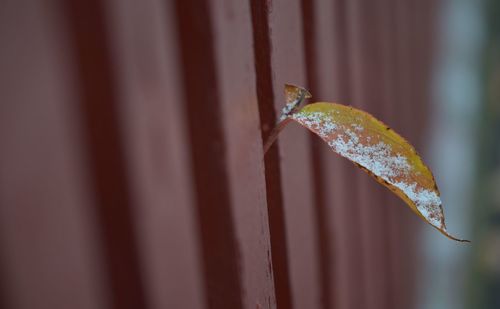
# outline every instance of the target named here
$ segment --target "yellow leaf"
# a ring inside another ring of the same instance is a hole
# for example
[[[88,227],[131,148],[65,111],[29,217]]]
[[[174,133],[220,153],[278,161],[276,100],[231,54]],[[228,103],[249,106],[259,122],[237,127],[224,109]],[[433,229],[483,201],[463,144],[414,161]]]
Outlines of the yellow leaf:
[[[287,105],[293,105],[292,108],[283,110],[280,122],[265,147],[265,152],[279,133],[289,121],[293,120],[312,131],[326,142],[334,152],[350,160],[400,197],[417,215],[451,239],[458,241],[467,241],[455,237],[447,233],[440,194],[431,171],[423,162],[413,147],[402,137],[383,123],[368,113],[352,107],[333,103],[321,102],[309,104],[299,110],[298,106],[308,93],[305,89],[287,85],[286,94],[296,92],[295,97],[287,96]]]

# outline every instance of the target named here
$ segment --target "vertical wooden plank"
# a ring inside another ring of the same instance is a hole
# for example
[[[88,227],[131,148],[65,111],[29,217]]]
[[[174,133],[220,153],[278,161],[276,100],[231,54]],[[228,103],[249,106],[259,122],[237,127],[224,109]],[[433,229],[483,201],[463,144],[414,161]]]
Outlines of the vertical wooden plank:
[[[281,178],[283,189],[283,198],[284,212],[292,306],[296,308],[320,308],[320,283],[317,264],[318,254],[314,203],[312,181],[310,144],[309,133],[295,125],[291,125],[280,137],[279,149],[281,156]],[[283,88],[285,83],[304,85],[306,81],[305,60],[302,32],[302,18],[299,1],[273,1],[268,17],[271,38],[270,43],[272,47],[271,60],[273,83],[272,95],[274,99],[274,110],[277,115],[284,104]]]
[[[361,265],[361,243],[356,194],[356,187],[351,185],[349,180],[355,175],[354,167],[348,161],[334,155],[330,149],[322,141],[314,139],[313,144],[313,153],[316,163],[315,171],[316,189],[322,198],[316,202],[318,209],[318,221],[325,220],[325,227],[323,233],[327,233],[320,248],[324,257],[321,262],[322,272],[322,296],[323,308],[354,308],[363,307],[363,274]],[[303,0],[303,6],[305,30],[305,40],[307,56],[307,65],[309,85],[315,101],[332,101],[348,104],[350,95],[348,40],[346,30],[345,2],[341,1],[309,1]]]
[[[265,169],[266,191],[270,236],[272,251],[271,257],[272,259],[275,295],[278,308],[292,308],[289,267],[283,199],[280,158],[278,147],[271,147],[264,159]],[[252,20],[253,45],[256,80],[256,90],[259,108],[262,141],[266,141],[276,123],[277,115],[274,105],[274,95],[271,53],[272,49],[270,36],[269,13],[271,6],[271,1],[250,1],[251,6]],[[279,144],[279,139],[274,143]]]
[[[388,6],[393,16],[391,25],[387,25],[393,39],[391,43],[394,51],[391,63],[392,69],[392,89],[388,90],[393,102],[392,106],[395,129],[410,140],[421,151],[421,140],[425,125],[425,115],[428,92],[428,76],[431,63],[431,51],[432,5],[423,1],[389,1]],[[409,211],[398,206],[400,202],[392,199],[388,202],[395,205],[390,215],[391,257],[392,289],[396,292],[392,294],[394,308],[409,307],[414,306],[415,295],[414,294],[415,268],[419,264],[416,250],[418,230],[424,226]]]
[[[321,308],[332,308],[333,300],[337,294],[333,286],[334,270],[336,260],[333,259],[333,252],[334,243],[331,231],[331,223],[328,219],[329,209],[331,200],[326,199],[328,195],[325,181],[326,173],[329,173],[328,165],[323,162],[322,140],[312,137],[311,140],[311,163],[313,174],[313,190],[318,250],[318,257],[317,261],[319,269],[320,291]],[[301,4],[305,59],[307,87],[311,93],[318,96],[318,80],[327,76],[318,76],[321,69],[317,65],[319,61],[316,57],[321,46],[317,46],[318,39],[321,35],[317,26],[319,22],[315,10],[318,5],[312,1],[301,0]],[[331,42],[328,37],[327,42]],[[322,65],[328,65],[326,62]]]
[[[399,106],[406,111],[405,116],[402,120],[407,128],[408,136],[414,143],[418,152],[425,156],[426,146],[424,139],[430,133],[427,129],[430,93],[430,77],[432,65],[434,21],[433,16],[433,8],[437,5],[436,2],[423,0],[424,1],[408,0],[404,6],[397,7],[399,11],[401,25],[406,31],[405,36],[399,38],[400,49],[408,53],[406,66],[400,63],[400,77],[407,76],[403,81],[406,85],[407,93],[401,93],[402,99],[406,103]],[[405,293],[400,301],[408,307],[415,307],[417,300],[414,292],[417,288],[416,280],[418,273],[414,271],[423,265],[419,255],[420,239],[420,230],[430,228],[412,216],[405,215],[402,219],[406,233],[405,238],[409,240],[402,245],[406,246],[404,251],[406,263],[403,268]],[[424,161],[429,161],[424,156]]]
[[[211,3],[211,11],[213,23],[215,59],[220,95],[222,124],[224,131],[226,153],[231,205],[234,221],[235,232],[238,244],[242,285],[242,301],[245,308],[276,308],[272,270],[263,160],[262,144],[255,84],[255,76],[252,47],[252,33],[250,7],[248,2],[235,2],[219,0]]]
[[[410,104],[413,102],[412,95],[413,94],[412,87],[415,77],[415,67],[412,62],[412,42],[414,38],[411,31],[411,18],[412,14],[410,4],[411,0],[401,1],[392,0],[395,11],[395,25],[396,55],[395,59],[396,73],[397,77],[395,83],[396,88],[399,123],[397,124],[400,128],[402,135],[408,137],[411,141],[415,135],[412,130],[414,105]]]
[[[205,302],[198,233],[193,196],[195,192],[189,160],[189,144],[180,77],[181,73],[178,63],[178,45],[175,34],[174,13],[172,2],[164,4],[156,0],[138,1],[110,1],[106,7],[110,31],[111,54],[116,63],[117,95],[122,103],[121,119],[129,168],[134,218],[137,228],[141,261],[145,276],[144,285],[151,308],[205,308]]]
[[[337,191],[336,194],[342,203],[343,211],[347,213],[347,220],[344,221],[340,216],[333,218],[332,222],[340,229],[345,229],[349,236],[343,239],[348,252],[348,268],[337,280],[346,280],[346,284],[348,291],[344,301],[339,297],[338,304],[347,306],[347,308],[362,308],[368,306],[365,292],[366,288],[364,284],[366,280],[365,268],[361,266],[364,260],[364,248],[362,240],[363,229],[361,225],[360,215],[361,209],[359,194],[359,187],[355,180],[359,172],[349,163],[344,161],[335,168],[342,171],[342,181],[343,187],[339,188],[343,191]],[[333,2],[334,8],[334,20],[335,24],[334,33],[335,50],[337,51],[335,61],[337,75],[335,81],[339,85],[338,92],[339,101],[349,105],[353,105],[353,84],[352,59],[353,55],[350,48],[353,39],[350,34],[350,30],[348,8],[349,2],[345,0],[337,0]]]
[[[100,241],[105,255],[106,269],[112,293],[112,306],[116,308],[144,308],[148,306],[143,284],[143,276],[138,254],[137,239],[132,210],[133,206],[124,143],[125,138],[120,123],[121,103],[118,96],[116,78],[114,74],[115,64],[110,52],[110,36],[106,21],[104,6],[100,1],[73,1],[63,2],[69,40],[71,40],[74,65],[77,77],[79,99],[84,128],[84,141],[87,146],[88,168],[91,173],[93,188],[96,201],[94,206],[99,222]]]
[[[377,21],[377,14],[380,4],[372,1],[355,0],[348,2],[348,11],[351,59],[353,105],[360,107],[381,119],[385,119],[383,96],[383,73],[385,69],[382,65],[383,58],[381,44],[382,37],[380,25]],[[361,211],[361,224],[363,231],[363,266],[365,270],[365,276],[366,300],[371,308],[387,308],[389,304],[388,276],[388,266],[387,262],[389,245],[387,225],[388,219],[388,211],[384,202],[384,194],[388,193],[386,189],[378,185],[371,179],[365,175],[359,175],[358,180]]]
[[[378,19],[381,26],[383,46],[383,58],[380,63],[386,68],[381,76],[384,84],[382,93],[386,118],[388,123],[397,131],[409,138],[408,134],[411,121],[405,119],[410,102],[407,92],[408,88],[402,87],[401,82],[408,78],[404,69],[401,72],[400,67],[409,65],[402,59],[408,59],[408,50],[401,49],[401,39],[408,40],[408,34],[401,23],[405,18],[397,8],[402,3],[396,3],[391,0],[383,2],[381,6],[377,11]],[[390,193],[386,198],[388,222],[388,238],[389,242],[388,259],[390,263],[388,268],[390,293],[389,298],[389,308],[412,307],[411,295],[413,294],[412,287],[408,285],[408,273],[413,267],[412,253],[414,236],[413,225],[409,221],[414,220],[413,215],[405,206],[401,200]],[[414,139],[410,141],[415,144]]]
[[[396,74],[394,60],[396,56],[395,19],[395,11],[393,3],[389,0],[383,0],[375,10],[378,25],[379,23],[381,56],[379,60],[382,69],[380,73],[380,81],[382,105],[384,121],[395,128],[399,124],[397,111],[398,105],[397,98],[395,95],[395,88]],[[398,225],[399,213],[407,210],[403,202],[393,194],[387,192],[383,199],[386,209],[387,218],[386,255],[387,293],[387,308],[398,308],[396,300],[402,288],[399,284],[400,275],[398,271],[400,265],[404,265],[406,261],[400,259],[402,247],[396,240],[401,231],[405,226]]]
[[[412,85],[415,77],[414,72],[415,67],[411,59],[412,49],[411,42],[413,37],[410,31],[410,22],[411,10],[409,6],[409,1],[397,1],[393,0],[392,5],[395,14],[395,21],[392,28],[395,42],[394,72],[395,76],[393,94],[395,103],[394,107],[396,115],[394,125],[395,129],[412,143],[416,143],[415,126],[415,106],[416,102],[413,97]],[[393,308],[414,308],[413,296],[414,286],[412,275],[414,271],[415,253],[416,242],[420,220],[414,217],[412,213],[403,207],[396,205],[389,226],[391,230],[390,234],[392,238],[391,242],[392,268],[392,281],[397,293],[393,294]]]
[[[178,0],[175,4],[175,12],[179,38],[182,69],[183,95],[186,101],[185,108],[189,123],[188,129],[191,146],[191,162],[193,169],[195,182],[197,213],[202,243],[203,266],[208,304],[209,308],[243,308],[240,253],[237,243],[231,203],[230,180],[227,165],[228,152],[226,148],[226,138],[224,131],[221,97],[215,55],[213,22],[208,1],[194,1]]]
[[[79,108],[71,64],[67,52],[69,45],[65,40],[64,23],[58,5],[54,3],[8,1],[2,3],[0,14],[0,94],[2,100],[0,107],[0,269],[4,300],[3,308],[107,308],[109,297],[97,240],[95,219],[92,209],[94,201],[89,184],[89,175],[85,167],[84,146],[81,142],[81,120],[78,114]]]
[[[436,14],[435,9],[438,4],[436,2],[428,0],[417,1],[413,0],[410,10],[412,14],[411,23],[411,31],[414,35],[412,54],[412,62],[415,68],[415,80],[412,97],[414,101],[415,113],[416,117],[413,117],[413,125],[416,136],[416,142],[420,147],[425,145],[423,137],[426,137],[427,131],[420,128],[427,128],[430,118],[428,113],[432,111],[430,105],[430,93],[433,58],[436,47],[435,41],[436,25]]]

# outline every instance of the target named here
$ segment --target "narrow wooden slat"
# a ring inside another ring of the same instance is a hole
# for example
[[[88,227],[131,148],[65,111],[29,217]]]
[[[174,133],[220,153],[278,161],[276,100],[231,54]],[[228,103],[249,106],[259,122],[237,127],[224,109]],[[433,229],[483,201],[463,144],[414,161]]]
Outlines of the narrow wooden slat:
[[[357,187],[350,185],[350,180],[355,174],[354,167],[350,162],[334,155],[330,149],[319,139],[314,141],[313,150],[317,166],[315,172],[317,184],[320,188],[322,199],[318,201],[318,220],[325,220],[323,244],[320,248],[325,256],[321,261],[322,273],[322,294],[323,308],[349,308],[362,307],[364,302],[363,291],[363,276],[361,264],[361,243],[356,194]],[[348,55],[346,32],[345,3],[338,1],[303,1],[304,13],[310,12],[303,22],[312,29],[306,35],[306,51],[310,50],[307,56],[308,76],[313,97],[313,101],[333,101],[346,104],[350,103]]]
[[[401,126],[399,106],[404,103],[399,101],[398,92],[398,81],[399,77],[397,68],[398,46],[398,25],[396,4],[394,0],[384,0],[383,9],[378,11],[379,19],[382,25],[382,30],[385,34],[384,44],[385,50],[383,63],[387,68],[384,78],[385,82],[384,92],[386,112],[387,118],[397,132],[402,133]],[[400,246],[400,235],[406,231],[400,231],[405,226],[399,222],[401,213],[408,211],[402,207],[402,200],[390,194],[387,198],[388,216],[389,220],[388,225],[390,243],[389,248],[390,264],[389,268],[390,280],[389,284],[391,292],[390,301],[390,308],[399,308],[398,299],[402,289],[401,282],[401,275],[398,270],[405,262],[402,258],[401,252],[404,248]]]
[[[333,234],[331,234],[331,223],[328,216],[330,212],[327,207],[332,207],[331,201],[327,199],[328,194],[325,182],[326,173],[330,173],[330,169],[325,169],[328,165],[323,162],[322,144],[321,140],[313,137],[311,140],[311,163],[314,179],[312,184],[314,199],[316,219],[316,227],[318,250],[318,259],[320,286],[320,298],[322,308],[331,308],[333,304],[333,300],[336,296],[336,292],[333,286],[333,279],[336,275],[333,273],[334,263],[333,254],[339,252],[334,250]],[[324,77],[319,75],[317,71],[321,70],[318,65],[319,61],[316,57],[323,46],[317,46],[317,40],[320,36],[319,22],[316,18],[317,13],[315,10],[317,6],[313,1],[302,0],[301,5],[305,55],[307,86],[310,92],[319,95],[318,86],[318,80]],[[328,66],[325,62],[322,65]],[[323,23],[322,27],[327,26]]]
[[[188,129],[191,148],[191,160],[195,181],[197,212],[200,229],[206,292],[209,308],[243,308],[240,252],[238,247],[233,219],[234,215],[231,204],[230,177],[227,165],[228,152],[226,148],[226,139],[222,115],[221,91],[217,74],[213,23],[208,1],[194,1],[178,0],[175,4],[175,13],[178,31],[182,69],[183,95],[186,101],[185,109],[189,124]]]
[[[363,233],[363,229],[361,225],[360,214],[362,210],[359,200],[359,186],[356,185],[355,179],[359,176],[359,172],[350,164],[344,163],[337,167],[337,169],[342,169],[343,183],[345,187],[340,190],[336,193],[342,202],[342,206],[347,214],[347,220],[337,217],[332,220],[338,228],[344,229],[348,232],[349,238],[345,238],[344,243],[348,252],[348,268],[342,276],[339,276],[337,280],[347,280],[347,295],[343,298],[339,298],[337,303],[340,308],[362,308],[368,306],[366,296],[366,287],[364,283],[366,280],[365,268],[359,266],[363,264],[364,254],[364,249],[362,239]],[[350,30],[348,9],[349,1],[343,0],[336,0],[334,3],[334,19],[335,25],[334,32],[334,39],[336,55],[335,62],[337,75],[335,79],[337,84],[339,85],[338,90],[339,102],[350,105],[354,104],[352,61],[353,54],[350,48],[352,39],[350,35]],[[350,275],[350,278],[344,278]]]
[[[415,144],[417,149],[424,157],[424,161],[430,164],[426,151],[426,143],[424,138],[429,136],[428,120],[433,116],[427,113],[431,110],[429,105],[432,61],[432,55],[434,50],[433,35],[435,34],[434,13],[433,9],[440,2],[408,0],[404,6],[399,7],[400,22],[406,31],[405,37],[400,39],[401,49],[407,51],[408,55],[406,66],[402,65],[399,66],[401,77],[407,77],[403,80],[407,85],[408,93],[401,94],[406,105],[399,106],[406,111],[403,121],[408,131],[408,136]],[[423,267],[423,261],[421,257],[420,235],[421,231],[430,227],[412,216],[404,214],[403,220],[406,232],[405,239],[410,239],[406,244],[405,253],[407,262],[402,271],[405,277],[404,287],[405,291],[402,301],[404,305],[410,308],[414,308],[418,302],[417,296],[415,292],[418,288],[417,282],[418,274],[415,270]]]
[[[95,1],[78,1],[64,2],[64,9],[69,36],[72,44],[72,53],[77,80],[81,114],[83,119],[84,133],[83,139],[87,147],[88,167],[90,171],[96,201],[94,206],[99,222],[100,241],[105,254],[106,270],[111,288],[112,306],[116,308],[144,308],[148,306],[143,284],[143,278],[139,263],[137,240],[132,210],[133,204],[130,193],[130,182],[124,144],[125,137],[122,131],[119,117],[121,105],[119,100],[114,69],[114,63],[110,53],[110,35],[108,31],[103,3]]]
[[[417,146],[417,150],[421,150],[418,136],[423,127],[419,124],[417,114],[423,103],[415,97],[415,82],[419,82],[420,77],[415,76],[415,71],[422,63],[414,63],[412,55],[421,53],[415,50],[412,42],[415,38],[411,31],[411,17],[414,13],[409,5],[411,1],[390,1],[390,5],[394,13],[394,22],[391,28],[394,38],[395,54],[393,62],[394,68],[393,90],[395,119],[394,123],[395,129]],[[393,296],[393,308],[414,308],[415,294],[415,271],[418,267],[417,246],[417,238],[419,229],[423,227],[420,220],[414,217],[412,213],[398,206],[398,201],[393,201],[394,210],[390,225],[392,241],[391,252],[393,258],[392,269],[392,285],[395,292]]]
[[[283,189],[283,202],[291,292],[292,308],[320,308],[320,290],[319,267],[317,267],[318,256],[314,199],[313,180],[311,169],[310,136],[307,132],[298,126],[292,125],[280,136],[279,150],[281,155],[281,177]],[[271,43],[273,47],[271,55],[271,62],[273,81],[273,93],[267,94],[273,96],[275,112],[279,112],[284,104],[283,88],[285,83],[292,83],[305,86],[305,59],[302,34],[302,15],[300,9],[300,1],[286,1],[282,0],[273,2],[268,17],[271,34]]]
[[[404,136],[416,144],[415,123],[415,102],[412,88],[415,78],[415,64],[412,63],[412,40],[414,39],[410,31],[410,17],[412,13],[409,3],[411,1],[394,1],[393,5],[395,9],[396,22],[395,29],[396,50],[395,63],[396,68],[395,89],[395,96],[397,104],[395,108],[397,114],[397,118],[395,124],[397,130]],[[416,252],[418,225],[422,223],[418,218],[414,218],[413,213],[400,208],[396,212],[395,220],[391,227],[393,231],[391,234],[394,238],[393,242],[394,258],[394,268],[393,272],[398,290],[398,294],[393,295],[395,299],[394,307],[399,308],[403,307],[408,308],[414,308],[414,290],[416,286],[413,281],[413,277],[414,269],[418,267],[415,263],[417,261]]]
[[[178,43],[175,35],[174,12],[172,3],[162,4],[158,1],[110,1],[106,7],[110,35],[111,53],[114,59],[119,101],[123,102],[120,113],[128,161],[134,218],[137,225],[141,264],[145,274],[144,285],[151,308],[205,308],[205,302],[198,230],[195,213],[194,195],[195,191],[189,159],[189,144],[184,104],[181,89]]]
[[[3,3],[0,12],[0,96],[2,100],[0,107],[0,269],[4,301],[2,308],[20,309],[25,308],[108,308],[108,293],[98,244],[98,236],[92,206],[94,202],[85,163],[85,148],[81,140],[81,120],[78,115],[79,105],[71,63],[66,51],[70,49],[65,31],[66,27],[57,3],[7,1]]]
[[[378,118],[384,119],[383,98],[382,93],[383,85],[380,77],[384,69],[380,64],[382,57],[380,45],[380,28],[376,20],[377,2],[356,0],[348,2],[349,36],[351,41],[350,48],[352,56],[351,61],[352,79],[353,105],[363,108]],[[387,308],[389,300],[387,259],[389,243],[387,225],[387,209],[382,195],[388,193],[386,189],[378,185],[371,179],[365,175],[359,175],[358,179],[361,213],[361,224],[363,231],[363,266],[365,270],[365,282],[367,302],[371,308]]]
[[[276,302],[278,308],[292,308],[289,267],[284,210],[280,159],[278,147],[271,147],[264,158],[267,202],[271,245],[272,251],[271,257],[272,261]],[[276,122],[277,114],[274,105],[274,97],[271,52],[272,48],[270,35],[269,14],[271,7],[271,1],[250,1],[252,20],[253,45],[256,80],[256,89],[261,127],[261,134],[263,142],[267,140]],[[279,145],[279,139],[274,144]]]
[[[216,53],[216,67],[220,90],[221,117],[225,135],[226,161],[229,182],[231,205],[234,221],[235,232],[238,243],[239,261],[242,284],[242,301],[245,308],[276,308],[272,270],[271,251],[269,234],[264,167],[256,87],[255,67],[252,46],[252,30],[250,4],[246,2],[230,2],[219,0],[211,2],[211,14],[213,22],[214,40],[214,49]]]
[[[413,124],[416,136],[416,142],[418,146],[423,146],[426,144],[423,138],[429,133],[428,130],[421,130],[419,129],[429,127],[429,122],[431,118],[429,114],[432,110],[430,104],[430,89],[431,85],[434,54],[436,50],[436,35],[437,24],[436,7],[438,3],[428,0],[416,1],[414,0],[410,9],[411,17],[411,32],[414,36],[412,54],[412,62],[415,68],[415,81],[412,97],[415,103],[413,105],[416,117],[413,117]]]
[[[396,74],[394,60],[396,56],[395,19],[395,10],[391,0],[382,0],[374,10],[379,31],[380,48],[381,56],[379,62],[381,70],[379,80],[379,85],[381,92],[381,105],[384,117],[384,121],[392,126],[399,125],[397,110],[398,103],[395,94],[395,88]],[[387,308],[397,308],[395,299],[397,299],[402,287],[398,285],[399,281],[398,265],[404,265],[405,261],[399,259],[401,255],[399,251],[402,250],[400,244],[394,241],[397,237],[394,235],[402,232],[396,229],[406,228],[397,224],[398,214],[402,211],[406,211],[404,203],[396,196],[386,191],[382,198],[386,212],[387,219],[386,222],[387,226],[386,245],[386,265],[385,269],[387,280],[386,282],[387,286]]]

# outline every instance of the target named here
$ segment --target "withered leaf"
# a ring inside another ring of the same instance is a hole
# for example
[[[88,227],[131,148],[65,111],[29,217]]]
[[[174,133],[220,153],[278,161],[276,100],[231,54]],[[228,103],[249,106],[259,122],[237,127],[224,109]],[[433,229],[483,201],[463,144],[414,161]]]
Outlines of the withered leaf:
[[[333,151],[348,159],[372,176],[380,183],[388,188],[398,196],[420,217],[450,239],[458,241],[468,241],[454,237],[447,232],[440,194],[431,171],[424,163],[414,148],[402,137],[383,123],[364,111],[348,106],[334,103],[322,102],[309,104],[300,109],[298,107],[306,96],[310,96],[308,92],[303,88],[287,85],[285,91],[287,95],[287,104],[288,108],[284,108],[277,127],[271,135],[265,147],[266,152],[280,131],[291,121],[295,121],[313,132],[329,145]]]

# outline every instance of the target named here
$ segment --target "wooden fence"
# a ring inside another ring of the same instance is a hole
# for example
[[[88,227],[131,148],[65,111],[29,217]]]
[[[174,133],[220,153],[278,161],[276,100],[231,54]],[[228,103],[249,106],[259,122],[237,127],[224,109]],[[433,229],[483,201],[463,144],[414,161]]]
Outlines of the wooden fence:
[[[436,1],[427,0],[260,0],[240,1],[218,0],[136,1],[132,0],[26,1],[7,0],[0,4],[0,305],[4,308],[374,308],[411,308],[414,303],[417,226],[423,225],[394,195],[332,152],[315,137],[295,125],[286,130],[264,160],[262,146],[284,102],[283,83],[292,83],[308,87],[316,100],[340,102],[360,107],[382,119],[419,146],[425,118]]]

